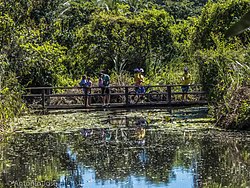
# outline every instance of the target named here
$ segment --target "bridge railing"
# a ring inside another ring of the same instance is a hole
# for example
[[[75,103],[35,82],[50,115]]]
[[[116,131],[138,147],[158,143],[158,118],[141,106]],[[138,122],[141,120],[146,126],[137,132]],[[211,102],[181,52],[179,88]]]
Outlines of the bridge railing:
[[[98,106],[102,105],[102,99],[101,88],[96,86],[91,87],[91,94],[87,95],[83,92],[83,87],[34,87],[26,88],[26,92],[23,96],[24,99],[30,107],[36,108],[40,108],[45,109],[50,107],[59,108],[63,106],[74,107],[87,107],[86,101],[87,97],[91,100],[91,106]],[[144,94],[137,93],[135,97],[142,96],[147,99],[143,104],[164,104],[171,105],[172,103],[181,102],[183,93],[181,89],[181,85],[150,85],[146,86],[147,90]],[[135,104],[131,103],[131,99],[135,94],[135,86],[110,86],[110,101],[111,105],[117,105],[130,106]],[[202,90],[202,84],[194,84],[190,85],[190,89],[188,93],[189,101],[206,101],[206,92]],[[137,106],[140,102],[138,100]]]

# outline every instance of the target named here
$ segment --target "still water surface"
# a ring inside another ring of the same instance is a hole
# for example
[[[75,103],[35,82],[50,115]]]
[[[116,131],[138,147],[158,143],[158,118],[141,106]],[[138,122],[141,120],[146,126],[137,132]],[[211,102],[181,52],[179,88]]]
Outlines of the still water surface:
[[[14,135],[1,137],[1,142],[0,147],[1,157],[0,161],[1,179],[0,187],[55,187],[62,188],[66,187],[103,188],[128,188],[145,187],[156,188],[169,187],[173,188],[214,187],[250,187],[250,132],[236,132],[212,130],[187,129],[184,127],[180,129],[167,129],[151,126],[140,120],[133,126],[119,126],[107,129],[94,128],[64,133],[18,133]]]

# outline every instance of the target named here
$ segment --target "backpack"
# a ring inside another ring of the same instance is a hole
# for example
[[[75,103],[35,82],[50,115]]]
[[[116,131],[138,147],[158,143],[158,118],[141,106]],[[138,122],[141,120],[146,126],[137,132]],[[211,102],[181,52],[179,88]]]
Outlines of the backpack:
[[[110,79],[109,75],[105,74],[103,78],[103,86],[109,86],[110,80]]]

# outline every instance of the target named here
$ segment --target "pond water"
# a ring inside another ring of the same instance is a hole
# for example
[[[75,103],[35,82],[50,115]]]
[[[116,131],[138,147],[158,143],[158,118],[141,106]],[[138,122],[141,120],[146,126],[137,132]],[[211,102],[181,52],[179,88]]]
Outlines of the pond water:
[[[71,131],[37,132],[20,131],[10,136],[2,136],[0,146],[0,167],[1,171],[0,180],[0,187],[54,187],[63,188],[68,187],[99,188],[118,188],[154,187],[159,188],[164,187],[179,188],[183,187],[187,188],[200,187],[250,187],[250,132],[237,132],[217,130],[208,128],[200,129],[196,127],[179,126],[178,128],[157,126],[157,121],[150,120],[140,116],[129,116],[122,112],[117,116],[112,112],[114,116],[106,118],[106,125],[108,122],[109,127],[85,127]],[[183,119],[183,117],[175,114],[176,119],[163,118],[173,124],[178,118]],[[193,119],[202,117],[202,115],[195,114]]]

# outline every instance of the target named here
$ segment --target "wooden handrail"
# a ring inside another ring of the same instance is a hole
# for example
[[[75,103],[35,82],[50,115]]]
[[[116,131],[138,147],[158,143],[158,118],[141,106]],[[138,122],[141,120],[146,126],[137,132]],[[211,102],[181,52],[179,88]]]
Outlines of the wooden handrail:
[[[56,86],[50,87],[44,86],[46,87],[42,87],[38,86],[40,87],[29,87],[24,89],[27,90],[41,90],[46,89],[44,90],[53,89],[80,89],[85,88],[87,87],[73,86]],[[184,86],[180,84],[170,85],[172,84],[168,84],[166,85],[142,85],[145,87],[149,86],[150,87],[169,87],[167,86],[173,87],[177,87]],[[139,86],[131,85],[110,85],[109,88],[134,88]],[[188,86],[202,86],[202,84],[191,84]],[[93,86],[90,88],[101,88],[98,86]]]

